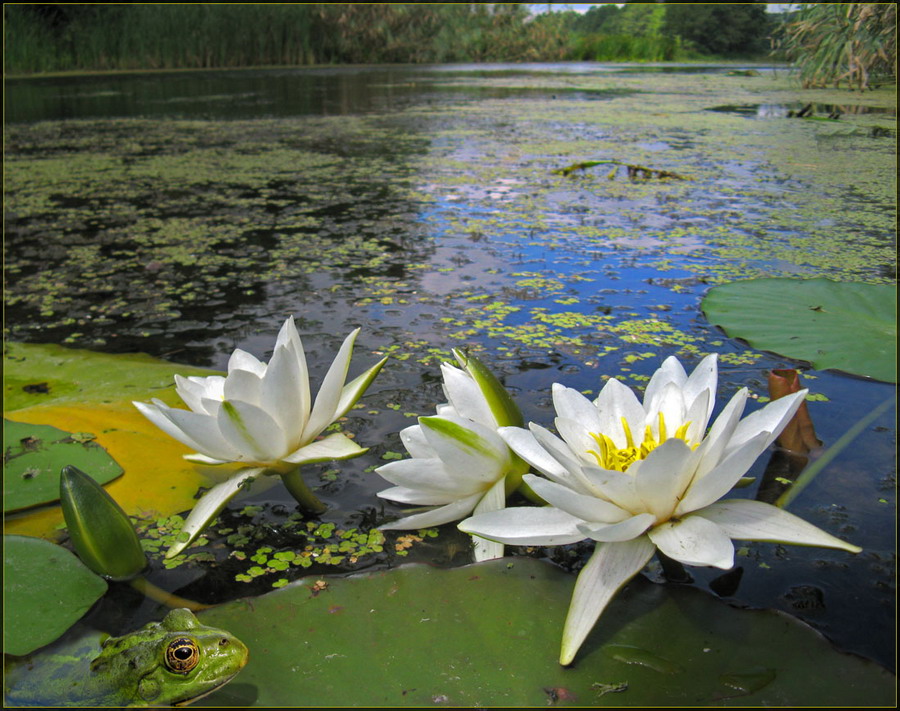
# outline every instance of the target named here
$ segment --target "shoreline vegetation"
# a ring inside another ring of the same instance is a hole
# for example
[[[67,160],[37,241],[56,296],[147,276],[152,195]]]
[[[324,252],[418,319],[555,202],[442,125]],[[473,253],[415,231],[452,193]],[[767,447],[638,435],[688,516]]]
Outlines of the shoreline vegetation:
[[[466,62],[673,61],[766,58],[769,48],[768,34],[774,22],[761,4],[720,6],[718,12],[696,10],[687,16],[675,6],[643,4],[597,6],[584,15],[571,11],[531,15],[524,3],[475,4],[347,3],[313,3],[309,4],[264,4],[4,5],[5,73],[18,76],[64,72],[303,66],[346,64],[433,64]],[[726,40],[715,27],[727,15],[732,30]]]
[[[570,10],[532,15],[525,3],[338,3],[272,4],[4,4],[4,72],[6,78],[44,77],[76,74],[278,68],[308,68],[362,65],[592,61],[609,62],[785,62],[796,67],[804,89],[831,86],[862,90],[896,82],[896,5],[892,3],[802,3],[792,13],[768,14],[764,3],[700,4],[654,3],[599,4],[582,14]]]

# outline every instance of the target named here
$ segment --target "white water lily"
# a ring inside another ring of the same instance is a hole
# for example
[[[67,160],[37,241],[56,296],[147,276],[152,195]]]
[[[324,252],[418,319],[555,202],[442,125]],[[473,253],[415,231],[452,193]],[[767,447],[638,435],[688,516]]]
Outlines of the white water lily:
[[[558,437],[532,422],[529,430],[501,427],[500,434],[521,457],[547,477],[525,475],[524,480],[551,506],[510,508],[466,519],[458,525],[461,530],[507,544],[554,545],[573,543],[588,538],[598,542],[593,555],[578,576],[563,633],[560,664],[569,664],[609,601],[621,587],[644,567],[656,550],[683,564],[732,568],[734,559],[733,539],[769,541],[837,548],[856,553],[861,550],[774,506],[753,500],[719,499],[729,492],[790,420],[806,396],[806,390],[775,400],[741,420],[749,391],[741,388],[706,432],[714,404],[717,378],[716,354],[704,358],[689,378],[678,360],[670,356],[649,381],[642,404],[630,389],[613,378],[593,403],[576,391],[554,383],[553,392]]]
[[[506,495],[518,486],[528,465],[515,455],[496,431],[499,424],[522,423],[521,414],[499,381],[476,359],[453,351],[462,369],[446,363],[442,365],[443,387],[449,403],[437,406],[438,416],[419,417],[418,424],[400,431],[400,438],[412,458],[389,463],[376,469],[379,474],[396,486],[377,493],[380,497],[403,503],[437,506],[425,512],[413,514],[379,527],[383,530],[407,530],[439,525],[458,520],[473,513],[478,514],[502,509],[505,505]],[[503,556],[503,544],[473,536],[475,558],[480,561]]]
[[[177,392],[190,409],[172,408],[156,398],[150,403],[134,402],[135,406],[151,421],[169,435],[196,451],[184,458],[202,464],[242,463],[248,467],[208,492],[185,524],[185,530],[194,535],[238,492],[243,482],[259,473],[279,474],[300,503],[315,508],[322,507],[299,477],[298,467],[308,463],[356,457],[368,451],[339,431],[317,440],[326,428],[346,413],[359,399],[385,363],[383,359],[353,380],[345,384],[353,346],[360,328],[347,336],[324,378],[314,403],[311,398],[306,357],[293,318],[289,317],[280,329],[272,357],[268,364],[238,348],[229,359],[227,376],[189,377],[175,376]]]
[[[151,404],[134,402],[135,406],[158,427],[196,452],[184,458],[207,465],[237,462],[259,467],[274,467],[358,456],[366,451],[342,433],[334,433],[316,442],[323,430],[347,412],[362,395],[386,360],[382,360],[353,381],[345,385],[353,345],[360,328],[347,336],[326,375],[312,408],[307,367],[303,346],[291,316],[280,329],[271,361],[267,364],[239,348],[229,358],[227,376],[189,377],[175,376],[176,391],[191,410],[172,408],[155,398]]]

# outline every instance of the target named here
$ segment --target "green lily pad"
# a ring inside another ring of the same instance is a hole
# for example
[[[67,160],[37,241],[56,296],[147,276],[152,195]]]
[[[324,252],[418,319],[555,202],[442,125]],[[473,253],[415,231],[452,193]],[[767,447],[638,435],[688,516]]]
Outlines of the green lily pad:
[[[896,678],[878,665],[836,651],[821,635],[797,620],[778,612],[738,610],[694,588],[655,585],[638,576],[615,598],[569,668],[558,666],[560,636],[575,578],[548,563],[526,558],[507,558],[444,571],[420,564],[350,578],[308,578],[252,600],[236,601],[199,613],[203,623],[227,629],[250,647],[250,662],[236,680],[198,705],[225,706],[507,706],[586,705],[590,706],[815,705],[892,705]]]
[[[198,487],[214,485],[217,472],[210,477],[182,457],[189,449],[164,433],[137,411],[131,401],[158,398],[169,405],[183,406],[174,389],[174,374],[212,376],[213,371],[170,363],[141,354],[114,355],[41,344],[6,343],[4,347],[4,402],[6,415],[20,422],[51,426],[85,439],[93,435],[95,443],[107,451],[126,473],[108,484],[107,490],[129,515],[168,516],[193,507]],[[6,520],[6,533],[51,537],[62,523],[62,513],[58,507],[42,507],[15,514]],[[98,471],[91,464],[71,460],[63,463],[74,465],[95,477]],[[59,467],[54,470],[53,500],[58,494]]]
[[[60,546],[38,538],[12,535],[3,535],[4,561],[4,586],[3,625],[4,653],[16,655],[25,655],[55,640],[81,618],[107,590],[107,583],[88,569],[74,554]]]
[[[70,433],[48,425],[39,425],[5,420],[3,436],[4,457],[3,478],[3,500],[4,512],[14,511],[58,501],[60,473],[63,467],[69,465],[75,466],[89,473],[92,478],[102,485],[120,476],[123,470],[109,454],[95,442],[92,434],[82,432]]]
[[[807,361],[818,369],[835,369],[888,382],[896,382],[897,286],[838,282],[825,279],[760,278],[726,284],[712,288],[703,300],[702,308],[710,322],[721,326],[729,336],[743,339],[755,348],[774,352],[790,358]]]
[[[216,374],[211,371],[183,365],[177,365],[142,354],[107,354],[67,348],[58,345],[7,343],[4,347],[4,408],[6,412],[38,406],[90,403],[112,403],[160,396],[156,391],[172,390],[174,374],[206,376]]]

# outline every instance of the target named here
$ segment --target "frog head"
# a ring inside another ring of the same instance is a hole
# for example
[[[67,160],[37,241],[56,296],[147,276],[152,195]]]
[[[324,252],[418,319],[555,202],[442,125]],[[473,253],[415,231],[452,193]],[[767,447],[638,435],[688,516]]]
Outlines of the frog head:
[[[235,676],[248,661],[248,648],[226,631],[202,625],[188,609],[174,609],[161,622],[148,624],[135,632],[106,640],[99,655],[91,663],[91,672],[95,679],[113,687],[133,705],[186,705],[222,686]]]

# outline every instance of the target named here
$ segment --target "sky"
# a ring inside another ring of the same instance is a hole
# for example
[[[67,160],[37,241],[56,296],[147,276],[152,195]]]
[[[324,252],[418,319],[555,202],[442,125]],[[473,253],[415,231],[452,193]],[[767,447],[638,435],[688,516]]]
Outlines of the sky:
[[[558,11],[573,10],[580,13],[584,13],[596,4],[560,3],[541,3],[539,4],[530,4],[531,11],[535,14],[540,14],[548,11],[548,6],[552,6],[552,11]],[[787,10],[791,4],[775,3],[767,4],[767,10],[771,13],[779,13]]]

